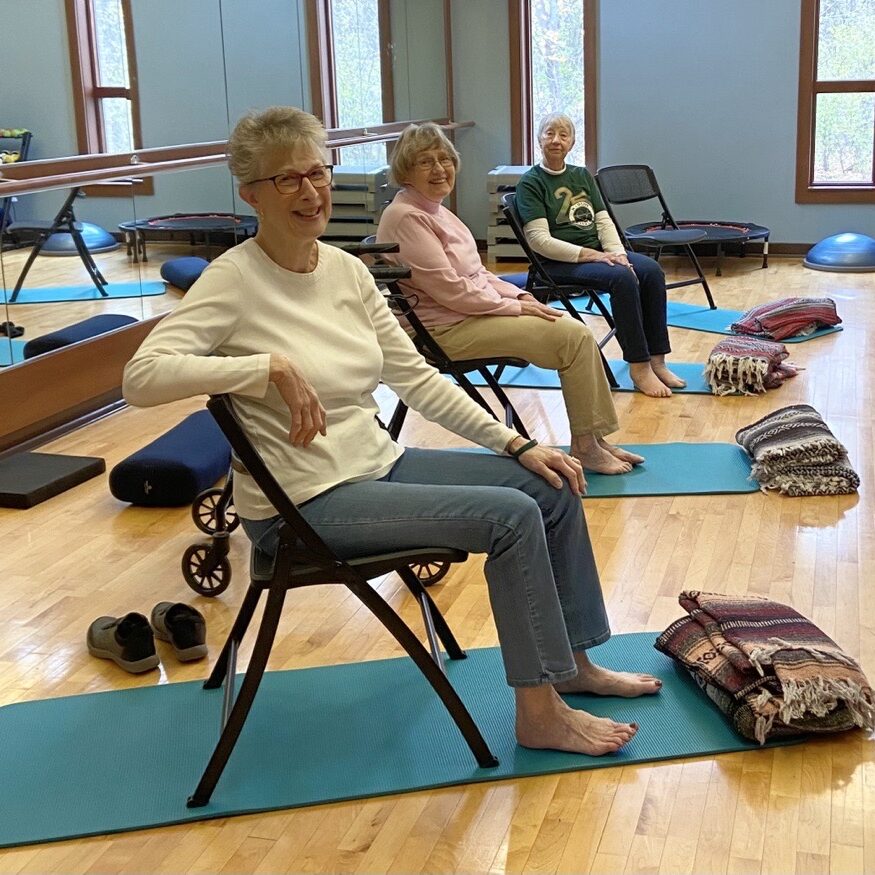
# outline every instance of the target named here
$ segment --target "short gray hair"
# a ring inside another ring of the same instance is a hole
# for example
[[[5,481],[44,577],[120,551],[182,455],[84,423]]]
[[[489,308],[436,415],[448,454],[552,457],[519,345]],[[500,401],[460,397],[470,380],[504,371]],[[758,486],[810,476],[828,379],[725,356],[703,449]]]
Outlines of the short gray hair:
[[[411,124],[403,131],[393,150],[391,160],[391,179],[394,184],[402,186],[412,173],[416,159],[420,152],[435,148],[443,148],[451,158],[457,172],[460,165],[459,155],[453,144],[438,125],[429,122],[419,125]]]
[[[324,126],[315,116],[292,106],[273,106],[261,111],[250,111],[238,120],[229,139],[227,152],[230,171],[243,184],[255,180],[262,174],[263,161],[269,152],[279,150],[292,150],[300,146],[310,147],[316,152],[327,157],[326,144],[327,136]]]
[[[550,113],[542,118],[539,125],[537,135],[539,140],[547,128],[564,126],[571,132],[572,140],[576,140],[576,131],[574,123],[570,117],[563,113]]]

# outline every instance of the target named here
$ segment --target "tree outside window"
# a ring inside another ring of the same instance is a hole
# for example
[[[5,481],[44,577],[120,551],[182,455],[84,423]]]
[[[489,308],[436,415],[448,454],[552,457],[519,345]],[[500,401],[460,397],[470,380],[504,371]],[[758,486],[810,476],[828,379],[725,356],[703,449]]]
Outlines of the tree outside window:
[[[875,202],[875,0],[802,0],[802,42],[800,62],[799,129],[797,159],[797,202]]]
[[[571,117],[577,131],[576,143],[568,159],[570,163],[596,167],[596,119],[595,43],[596,27],[594,0],[509,0],[511,55],[511,98],[512,160],[516,163],[530,164],[538,159],[537,131],[541,118],[550,113],[561,112]]]

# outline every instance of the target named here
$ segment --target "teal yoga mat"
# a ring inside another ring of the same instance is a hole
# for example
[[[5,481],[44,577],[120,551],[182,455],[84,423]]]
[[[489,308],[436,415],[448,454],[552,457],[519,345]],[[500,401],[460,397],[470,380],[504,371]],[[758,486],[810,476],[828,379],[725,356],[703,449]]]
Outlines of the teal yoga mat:
[[[504,387],[547,389],[557,389],[561,388],[558,373],[554,370],[546,370],[530,364],[524,369],[506,367],[499,382]],[[669,368],[688,383],[684,389],[672,389],[673,392],[685,394],[711,394],[711,389],[704,376],[704,365],[696,363],[686,363],[669,361]],[[608,361],[619,386],[613,391],[628,392],[636,391],[630,376],[628,363],[621,361]],[[477,372],[467,374],[468,379],[476,386],[486,386],[485,381]]]
[[[21,288],[15,302],[10,301],[12,289],[6,291],[6,301],[9,305],[77,301],[92,301],[104,299],[93,285],[34,288]],[[132,298],[165,294],[166,285],[162,282],[153,282],[111,283],[104,287],[109,298]]]
[[[16,339],[11,340],[4,336],[0,338],[0,367],[5,367],[23,361],[23,350],[25,345],[25,341]]]
[[[657,632],[618,635],[590,653],[603,665],[657,674],[665,683],[659,695],[632,699],[569,695],[568,702],[597,714],[640,724],[638,735],[621,751],[603,758],[518,748],[513,737],[513,692],[506,685],[498,648],[471,650],[468,659],[448,663],[448,673],[501,764],[495,769],[480,769],[435,694],[409,659],[404,658],[266,674],[243,733],[208,807],[186,809],[185,800],[195,787],[217,738],[222,691],[204,691],[197,681],[14,704],[0,709],[0,797],[4,814],[0,821],[0,846],[5,847],[435,787],[753,749],[758,746],[740,738],[687,674],[652,647]]]
[[[750,479],[751,461],[740,445],[725,443],[668,443],[634,444],[623,442],[621,447],[645,457],[645,463],[633,467],[629,473],[621,475],[607,475],[586,471],[587,487],[586,498],[642,497],[646,496],[751,493],[759,490],[757,482]],[[492,452],[486,449],[477,447],[458,451],[479,452]],[[564,446],[566,453],[570,447]]]
[[[705,305],[685,303],[669,300],[667,306],[667,322],[669,326],[725,335],[734,335],[729,326],[743,315],[743,311],[731,310],[718,308],[712,310]],[[786,338],[781,343],[799,343],[841,331],[841,326],[821,328],[809,335]],[[586,302],[586,298],[578,298],[573,302],[583,315]],[[610,297],[604,294],[602,300],[610,312]],[[551,306],[564,310],[563,304],[554,301]]]

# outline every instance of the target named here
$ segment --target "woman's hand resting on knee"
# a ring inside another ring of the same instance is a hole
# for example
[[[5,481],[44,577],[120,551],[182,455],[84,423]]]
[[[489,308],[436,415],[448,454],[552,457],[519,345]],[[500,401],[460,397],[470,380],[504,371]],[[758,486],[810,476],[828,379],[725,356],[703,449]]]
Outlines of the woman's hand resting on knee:
[[[586,482],[582,466],[579,460],[554,447],[536,445],[516,456],[516,460],[530,471],[539,475],[557,489],[562,488],[562,477],[567,480],[574,494],[583,496],[586,492]],[[525,439],[520,436],[511,441],[506,450],[512,454],[514,450],[526,443]]]

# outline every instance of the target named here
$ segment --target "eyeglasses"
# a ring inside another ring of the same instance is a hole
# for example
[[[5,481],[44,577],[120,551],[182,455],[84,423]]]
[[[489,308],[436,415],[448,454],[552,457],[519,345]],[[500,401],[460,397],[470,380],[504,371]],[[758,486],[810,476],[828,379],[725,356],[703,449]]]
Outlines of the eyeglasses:
[[[322,188],[330,185],[333,177],[333,165],[321,165],[304,174],[286,172],[272,176],[252,180],[247,184],[252,184],[264,181],[271,181],[280,194],[293,194],[299,192],[304,178],[308,179],[314,188]]]
[[[453,167],[455,162],[452,158],[447,156],[439,157],[423,157],[416,160],[414,164],[417,169],[424,170],[429,170],[438,165],[445,169]]]

